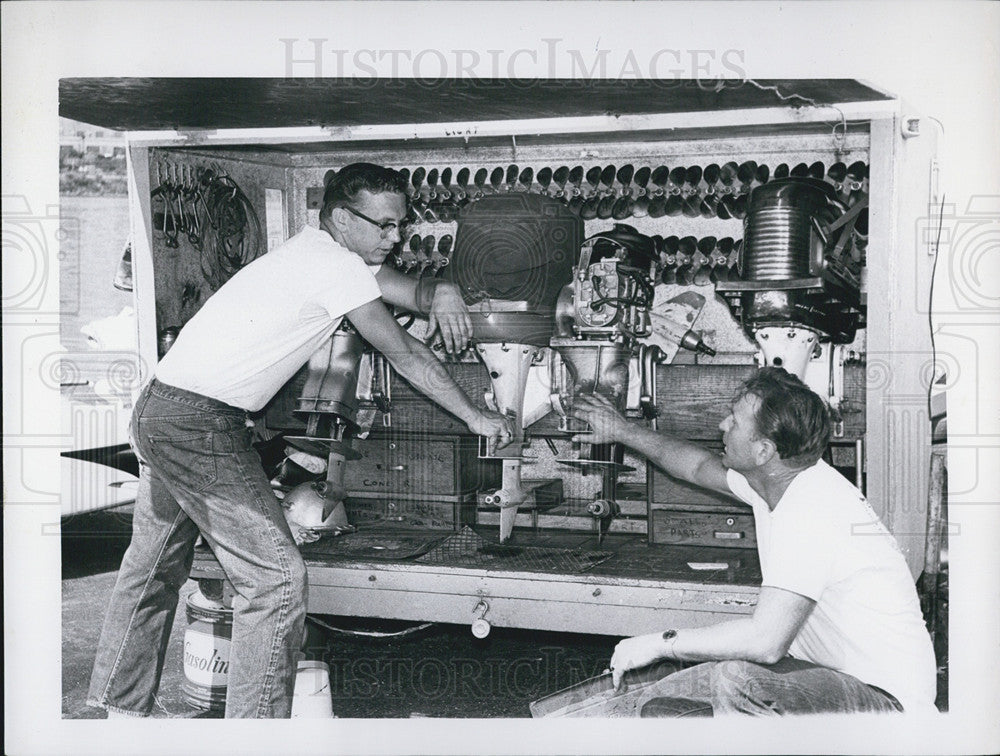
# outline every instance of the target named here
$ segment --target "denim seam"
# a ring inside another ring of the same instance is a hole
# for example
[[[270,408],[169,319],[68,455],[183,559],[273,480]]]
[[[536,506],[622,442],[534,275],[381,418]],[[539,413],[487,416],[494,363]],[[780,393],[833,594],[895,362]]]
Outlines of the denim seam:
[[[132,613],[127,624],[115,661],[108,675],[107,682],[102,692],[101,700],[107,707],[106,699],[124,652],[133,630],[137,612],[148,591],[149,586],[161,563],[167,543],[176,531],[179,517],[187,517],[180,507],[171,525],[161,542],[160,549],[133,608]],[[126,709],[121,713],[128,713]]]
[[[285,550],[275,537],[275,529],[269,518],[266,506],[255,487],[255,502],[269,524],[268,531],[275,549],[283,580],[283,588],[270,653],[260,697],[258,701],[257,717],[267,717],[270,698],[276,674],[277,659],[280,653],[281,639],[287,632],[285,627],[291,594],[291,575]],[[234,453],[236,463],[242,475],[246,474],[240,453]]]
[[[87,698],[86,705],[98,708],[102,708],[108,711],[134,718],[149,718],[149,714],[126,709],[112,705],[95,698]]]
[[[209,412],[230,415],[235,415],[246,414],[246,411],[240,408],[228,406],[230,408],[209,405],[207,401],[203,403],[193,399],[189,399],[174,394],[169,391],[161,392],[157,387],[153,386],[150,390],[150,394],[156,396],[161,399],[181,404],[201,410]],[[204,398],[214,403],[225,404],[209,397]]]

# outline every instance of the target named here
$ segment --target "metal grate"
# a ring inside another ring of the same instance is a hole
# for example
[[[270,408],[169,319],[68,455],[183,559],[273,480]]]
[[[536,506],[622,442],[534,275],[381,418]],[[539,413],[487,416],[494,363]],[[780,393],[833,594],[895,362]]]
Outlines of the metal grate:
[[[504,545],[487,541],[466,525],[460,532],[449,537],[416,560],[420,563],[491,568],[515,571],[540,571],[558,573],[583,572],[611,558],[615,552],[605,551],[584,551],[556,548]]]
[[[443,535],[428,537],[427,533],[390,533],[382,532],[370,533],[359,532],[333,537],[323,538],[318,541],[301,546],[301,552],[304,558],[347,558],[389,560],[399,560],[412,559],[428,552],[443,539]]]

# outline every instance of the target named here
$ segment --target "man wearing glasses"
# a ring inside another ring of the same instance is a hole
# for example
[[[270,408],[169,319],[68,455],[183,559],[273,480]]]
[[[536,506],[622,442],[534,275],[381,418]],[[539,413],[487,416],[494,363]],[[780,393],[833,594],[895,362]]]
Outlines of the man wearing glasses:
[[[249,413],[260,411],[346,318],[413,386],[464,421],[472,433],[510,442],[512,428],[509,419],[474,405],[427,346],[404,331],[384,305],[390,303],[427,315],[450,353],[463,350],[471,333],[471,322],[459,291],[452,283],[411,279],[381,266],[386,256],[400,240],[407,211],[404,180],[397,171],[362,162],[344,167],[326,188],[319,229],[309,227],[239,271],[188,321],[135,403],[130,429],[133,445],[142,463],[130,546],[122,561],[98,648],[87,702],[117,716],[148,716],[153,706],[180,589],[188,577],[198,532],[205,537],[236,590],[225,716],[236,718],[289,718],[297,652],[303,639],[307,573],[291,532],[251,442]]]

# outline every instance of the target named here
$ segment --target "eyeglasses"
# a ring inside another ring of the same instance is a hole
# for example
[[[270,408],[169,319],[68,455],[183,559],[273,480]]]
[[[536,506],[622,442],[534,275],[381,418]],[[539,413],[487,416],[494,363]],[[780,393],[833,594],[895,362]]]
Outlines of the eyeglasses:
[[[391,221],[383,223],[375,220],[347,205],[341,207],[355,216],[375,226],[379,229],[382,238],[386,238],[394,231],[398,231],[401,237],[404,233],[408,223],[405,218],[399,222]]]

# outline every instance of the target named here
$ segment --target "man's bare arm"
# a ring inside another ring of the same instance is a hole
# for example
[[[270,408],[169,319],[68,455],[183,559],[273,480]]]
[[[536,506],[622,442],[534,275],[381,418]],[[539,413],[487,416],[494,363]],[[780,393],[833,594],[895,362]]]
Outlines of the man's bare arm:
[[[662,631],[625,639],[617,645],[610,662],[615,688],[619,687],[623,675],[629,670],[639,668],[663,659],[700,662],[733,659],[745,660],[761,664],[774,664],[786,655],[788,649],[815,605],[812,599],[779,588],[764,586],[760,592],[757,605],[752,616],[708,626],[678,630],[673,638],[664,639]]]
[[[472,323],[470,314],[457,285],[438,279],[423,277],[418,279],[383,265],[376,275],[382,294],[382,300],[387,303],[427,317],[429,324],[429,334],[439,331],[446,350],[450,353],[458,353],[465,349],[472,334]]]
[[[584,395],[576,398],[572,413],[575,418],[586,420],[591,427],[591,432],[575,436],[572,440],[593,443],[617,442],[625,445],[642,455],[674,477],[714,491],[730,494],[726,469],[717,455],[699,445],[652,431],[628,422],[605,397],[598,395]]]
[[[476,407],[426,345],[409,335],[390,314],[381,300],[374,300],[347,313],[347,317],[362,336],[388,359],[393,368],[422,393],[459,418],[476,434],[498,438],[502,443],[512,437],[512,429],[508,419],[496,413]]]

